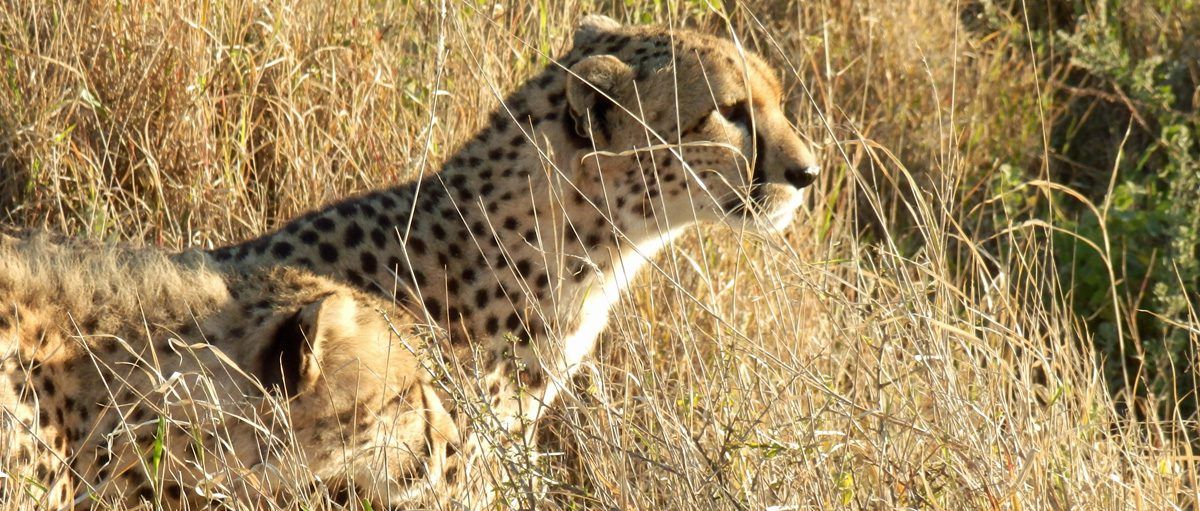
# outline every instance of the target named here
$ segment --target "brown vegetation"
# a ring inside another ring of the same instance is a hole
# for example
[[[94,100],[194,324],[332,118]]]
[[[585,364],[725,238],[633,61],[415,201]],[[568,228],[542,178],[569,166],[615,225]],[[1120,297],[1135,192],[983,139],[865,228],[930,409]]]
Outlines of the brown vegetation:
[[[697,231],[664,256],[617,309],[594,365],[543,425],[543,456],[529,470],[549,494],[547,509],[894,509],[1163,509],[1197,507],[1197,458],[1190,453],[1190,418],[1128,416],[1104,378],[1101,359],[1124,354],[1096,353],[1054,249],[1055,216],[1028,217],[1038,204],[1064,198],[1050,138],[1070,105],[1072,67],[1035,48],[1034,28],[1055,10],[999,8],[990,2],[771,2],[628,5],[622,2],[352,2],[344,4],[245,1],[134,3],[5,0],[0,9],[0,208],[4,222],[93,238],[135,240],[171,249],[221,244],[264,232],[289,217],[348,194],[436,170],[441,159],[483,123],[502,95],[546,63],[566,44],[576,16],[598,10],[627,21],[673,23],[733,34],[782,69],[796,126],[820,147],[825,169],[798,223],[782,236],[750,240],[714,229]],[[1115,276],[1099,296],[1121,310],[1129,308]],[[1114,275],[1115,248],[1099,242],[1086,257],[1100,258]],[[1172,21],[1138,20],[1171,38],[1188,34]],[[1194,350],[1199,321],[1184,315]]]

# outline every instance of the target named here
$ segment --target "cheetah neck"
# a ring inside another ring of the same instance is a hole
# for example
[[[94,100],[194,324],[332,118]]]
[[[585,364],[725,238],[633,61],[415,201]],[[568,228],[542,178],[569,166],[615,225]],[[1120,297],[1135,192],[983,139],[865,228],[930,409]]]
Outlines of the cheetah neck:
[[[577,162],[587,145],[566,124],[563,71],[552,67],[509,97],[479,134],[459,149],[438,173],[404,185],[363,195],[303,216],[271,235],[216,251],[216,258],[234,260],[234,264],[279,264],[301,266],[319,274],[330,275],[393,298],[449,330],[453,339],[470,339],[472,344],[538,363],[553,380],[564,379],[591,352],[612,307],[639,271],[680,229],[646,228],[642,212],[641,182],[623,181],[599,168],[585,172]],[[481,339],[509,339],[513,342],[485,342]]]

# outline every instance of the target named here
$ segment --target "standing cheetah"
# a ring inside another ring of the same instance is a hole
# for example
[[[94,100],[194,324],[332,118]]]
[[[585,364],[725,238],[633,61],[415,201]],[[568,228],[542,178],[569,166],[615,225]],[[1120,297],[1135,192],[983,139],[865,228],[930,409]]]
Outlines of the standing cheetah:
[[[510,95],[484,128],[453,155],[439,173],[417,181],[349,199],[292,221],[275,233],[211,252],[214,259],[237,268],[278,265],[302,267],[387,296],[449,332],[444,350],[456,364],[458,382],[488,413],[487,429],[515,434],[540,415],[591,351],[619,294],[658,251],[687,227],[702,221],[746,229],[775,230],[788,225],[818,170],[814,156],[783,115],[782,89],[775,72],[757,56],[743,53],[729,41],[686,30],[624,26],[606,17],[588,16],[576,28],[572,50]],[[456,396],[453,407],[471,401]],[[464,427],[461,410],[453,410]]]
[[[201,258],[175,262],[156,252],[96,247],[65,247],[36,239],[0,241],[0,476],[0,508],[17,509],[109,508],[109,504],[195,509],[227,503],[245,506],[287,490],[294,497],[319,480],[384,504],[414,498],[441,472],[447,443],[457,434],[419,362],[420,347],[394,334],[414,319],[383,304],[376,298],[295,269],[276,269],[219,275]]]

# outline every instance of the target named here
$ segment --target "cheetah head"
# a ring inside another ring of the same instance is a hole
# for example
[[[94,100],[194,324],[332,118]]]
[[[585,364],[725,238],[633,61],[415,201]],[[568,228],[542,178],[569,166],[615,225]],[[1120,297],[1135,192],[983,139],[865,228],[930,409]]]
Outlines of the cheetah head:
[[[264,325],[268,340],[246,365],[257,370],[258,381],[284,399],[286,406],[269,403],[260,413],[267,427],[280,424],[285,429],[273,432],[277,437],[293,443],[291,448],[276,449],[256,438],[245,449],[259,450],[255,476],[275,489],[289,487],[289,459],[298,459],[313,473],[345,491],[353,487],[356,493],[386,507],[419,496],[422,477],[433,483],[445,459],[447,444],[457,437],[456,429],[437,396],[423,380],[424,373],[414,353],[421,347],[416,337],[398,336],[397,321],[412,321],[402,314],[384,316],[379,312],[388,308],[370,297],[330,284],[321,278],[285,269],[280,271],[286,279],[292,279],[304,296],[289,297],[289,302],[299,302],[300,308],[274,325]],[[326,294],[311,296],[312,289],[323,290]]]
[[[730,41],[684,30],[669,31],[651,27],[624,27],[607,17],[589,16],[580,23],[568,61],[567,94],[568,112],[584,148],[577,154],[585,173],[602,178],[608,196],[622,196],[631,206],[620,220],[660,230],[664,224],[673,228],[696,222],[714,222],[761,231],[779,230],[789,224],[802,200],[802,190],[812,183],[820,169],[809,146],[799,137],[784,114],[782,88],[775,71],[757,56],[743,51]]]

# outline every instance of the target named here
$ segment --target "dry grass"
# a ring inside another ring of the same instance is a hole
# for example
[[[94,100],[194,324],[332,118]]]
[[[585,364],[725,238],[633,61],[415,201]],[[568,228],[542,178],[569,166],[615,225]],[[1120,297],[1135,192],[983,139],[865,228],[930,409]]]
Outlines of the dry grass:
[[[543,508],[728,509],[1164,509],[1197,507],[1197,463],[1180,432],[1195,426],[1178,421],[1134,422],[1116,412],[1087,335],[1065,301],[1046,234],[1053,224],[1011,222],[992,178],[1007,164],[1037,168],[1047,160],[1044,143],[1057,112],[1050,89],[1059,70],[1035,61],[1022,38],[1025,19],[994,10],[998,25],[975,23],[962,3],[921,0],[879,3],[829,0],[814,2],[750,2],[730,9],[733,30],[784,71],[797,126],[820,146],[826,170],[799,222],[782,237],[749,240],[700,229],[662,258],[617,310],[594,366],[543,425],[545,455],[530,469],[552,496]],[[574,19],[583,11],[726,31],[722,18],[702,1],[657,7],[585,2],[353,2],[333,10],[321,4],[246,0],[147,4],[5,0],[0,15],[0,195],[6,222],[97,238],[131,239],[175,249],[244,239],[326,201],[428,172],[483,121],[498,99],[564,47]]]

